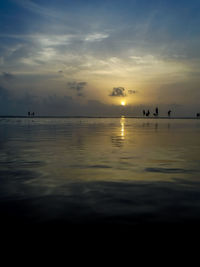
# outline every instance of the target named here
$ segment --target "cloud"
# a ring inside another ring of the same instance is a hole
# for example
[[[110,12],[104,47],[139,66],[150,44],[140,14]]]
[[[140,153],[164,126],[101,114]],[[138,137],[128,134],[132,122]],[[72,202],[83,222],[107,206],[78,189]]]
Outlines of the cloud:
[[[3,80],[8,81],[12,80],[16,77],[14,75],[8,72],[2,72],[1,76],[0,74],[1,78],[3,78]]]
[[[10,114],[14,113],[14,109],[15,101],[14,101],[10,92],[7,88],[3,87],[0,84],[0,115],[12,115]]]
[[[77,96],[82,97],[84,96],[84,93],[83,92],[86,86],[87,86],[87,82],[78,82],[74,81],[72,82],[68,82],[67,85],[69,89],[74,90],[76,91],[77,95]]]
[[[0,99],[3,100],[10,98],[9,97],[9,91],[5,88],[1,86],[0,87]]]
[[[128,90],[128,94],[135,94],[139,91],[134,90]]]
[[[77,92],[77,96],[82,97],[86,96],[81,92],[79,92],[78,94]]]
[[[109,35],[104,33],[92,33],[94,34],[89,34],[85,37],[85,41],[93,42],[98,41],[100,41],[109,37]]]
[[[44,16],[50,17],[57,18],[58,16],[54,11],[50,9],[37,4],[30,0],[12,0],[16,3],[26,9],[34,13]]]
[[[139,91],[133,90],[127,90],[123,87],[114,87],[112,91],[110,95],[109,93],[109,96],[116,97],[126,97],[128,95],[132,95],[137,93]]]
[[[115,97],[125,97],[126,96],[125,89],[126,88],[120,87],[117,87],[113,88],[113,89],[110,95],[110,96]]]

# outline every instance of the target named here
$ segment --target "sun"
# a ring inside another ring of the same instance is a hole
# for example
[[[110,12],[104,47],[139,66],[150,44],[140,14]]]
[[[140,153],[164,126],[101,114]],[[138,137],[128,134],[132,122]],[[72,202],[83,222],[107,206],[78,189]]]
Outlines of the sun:
[[[124,106],[126,105],[126,102],[125,101],[121,101],[121,105]]]

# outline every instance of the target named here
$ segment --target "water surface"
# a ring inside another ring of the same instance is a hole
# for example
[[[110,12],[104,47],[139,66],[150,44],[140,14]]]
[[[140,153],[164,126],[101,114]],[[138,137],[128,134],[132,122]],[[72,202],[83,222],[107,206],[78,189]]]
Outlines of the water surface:
[[[13,221],[17,223],[34,224],[57,223],[86,224],[127,225],[166,223],[200,223],[200,120],[166,119],[101,118],[0,118],[0,202],[1,222]]]

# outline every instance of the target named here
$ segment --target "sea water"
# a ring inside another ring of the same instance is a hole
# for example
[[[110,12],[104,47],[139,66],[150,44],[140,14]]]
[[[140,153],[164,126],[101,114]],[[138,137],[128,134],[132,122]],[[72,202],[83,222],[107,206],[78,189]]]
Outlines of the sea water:
[[[0,206],[1,222],[13,221],[17,223],[38,224],[52,223],[73,224],[115,224],[130,225],[164,223],[200,223],[200,119],[147,119],[128,118],[122,117],[120,118],[0,118]]]

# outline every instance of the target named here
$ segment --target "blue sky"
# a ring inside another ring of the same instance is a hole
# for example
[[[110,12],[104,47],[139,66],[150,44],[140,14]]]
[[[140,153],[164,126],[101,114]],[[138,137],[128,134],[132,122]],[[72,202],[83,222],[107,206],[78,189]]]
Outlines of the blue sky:
[[[160,106],[164,116],[168,108],[176,110],[176,115],[193,115],[199,111],[200,83],[199,73],[200,61],[200,1],[194,0],[189,1],[133,0],[124,1],[120,0],[85,1],[51,0],[1,0],[0,5],[0,115],[23,115],[30,109],[34,109],[39,115],[102,115],[120,113],[120,104],[123,98],[126,103],[126,114],[131,115],[138,115],[142,107],[152,108],[156,105]],[[111,93],[117,88],[123,88],[123,94],[116,95]]]

